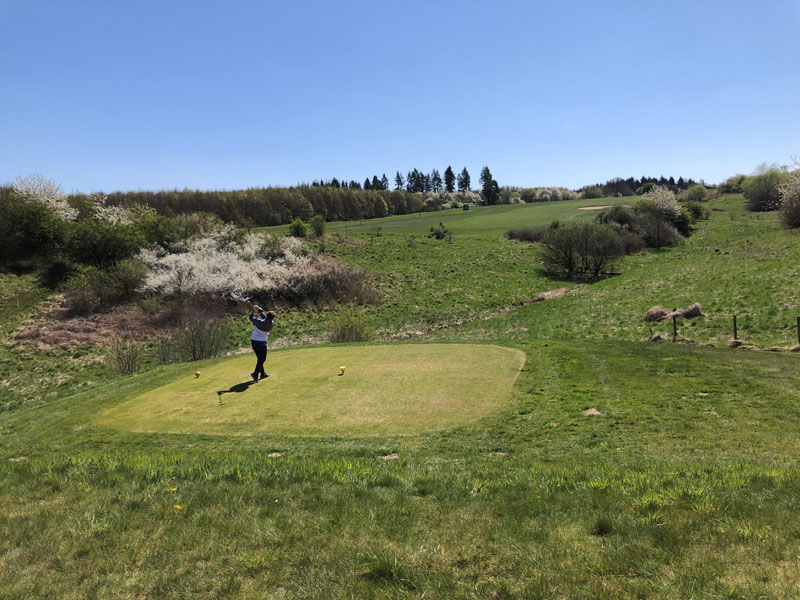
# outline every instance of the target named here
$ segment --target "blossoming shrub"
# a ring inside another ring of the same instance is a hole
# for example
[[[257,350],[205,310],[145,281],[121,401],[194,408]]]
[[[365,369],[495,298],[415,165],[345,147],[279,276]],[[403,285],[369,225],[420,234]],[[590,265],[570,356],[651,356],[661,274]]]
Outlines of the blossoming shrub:
[[[787,228],[800,228],[800,171],[795,171],[788,180],[779,187],[781,202],[781,206],[779,214],[782,222]]]
[[[142,251],[138,257],[151,270],[142,289],[167,297],[206,296],[241,301],[256,299],[260,301],[282,301],[290,303],[362,302],[372,300],[375,295],[364,272],[350,267],[334,258],[325,255],[309,256],[300,241],[294,237],[266,238],[257,234],[248,234],[240,241],[230,236],[227,227],[211,235],[189,241],[187,252],[172,254],[153,249]]]

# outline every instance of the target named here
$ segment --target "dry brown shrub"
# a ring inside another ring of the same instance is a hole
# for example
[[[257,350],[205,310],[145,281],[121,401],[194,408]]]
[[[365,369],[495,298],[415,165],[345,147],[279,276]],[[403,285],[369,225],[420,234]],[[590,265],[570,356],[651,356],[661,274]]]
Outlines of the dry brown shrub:
[[[666,319],[670,313],[663,306],[656,305],[649,309],[644,317],[644,322],[649,322],[660,321]]]
[[[708,316],[702,312],[701,306],[699,303],[695,303],[688,307],[676,311],[669,316],[677,316],[685,318],[694,318],[704,316]]]

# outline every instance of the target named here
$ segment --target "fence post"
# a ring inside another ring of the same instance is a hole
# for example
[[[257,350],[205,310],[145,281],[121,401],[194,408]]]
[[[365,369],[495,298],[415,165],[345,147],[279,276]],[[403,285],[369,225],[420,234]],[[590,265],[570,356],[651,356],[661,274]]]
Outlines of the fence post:
[[[733,338],[734,340],[738,340],[737,318],[737,317],[738,316],[734,315],[733,316]]]
[[[673,342],[675,342],[677,337],[677,317],[673,315],[672,319],[673,323]]]
[[[797,319],[798,338],[798,345],[800,345],[800,316],[798,316]]]

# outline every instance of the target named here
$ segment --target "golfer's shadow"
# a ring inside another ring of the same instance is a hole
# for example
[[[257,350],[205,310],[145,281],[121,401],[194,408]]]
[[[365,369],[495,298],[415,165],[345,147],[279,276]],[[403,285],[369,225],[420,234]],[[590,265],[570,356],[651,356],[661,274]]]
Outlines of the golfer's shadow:
[[[236,384],[226,390],[221,390],[217,391],[218,398],[220,405],[224,404],[222,401],[222,395],[230,393],[240,393],[245,391],[251,386],[258,382],[254,380],[248,380],[248,381]]]

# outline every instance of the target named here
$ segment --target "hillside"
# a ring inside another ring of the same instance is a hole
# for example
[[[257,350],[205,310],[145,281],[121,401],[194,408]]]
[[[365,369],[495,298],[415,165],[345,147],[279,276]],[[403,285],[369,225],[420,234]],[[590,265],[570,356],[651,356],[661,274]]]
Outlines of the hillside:
[[[335,224],[326,240],[311,244],[371,272],[383,299],[367,306],[281,310],[270,354],[300,369],[309,341],[323,341],[330,324],[345,315],[365,325],[376,342],[419,346],[473,343],[460,369],[481,371],[484,348],[504,346],[525,354],[511,397],[487,413],[463,414],[455,425],[433,427],[422,409],[389,433],[323,432],[319,425],[260,427],[224,435],[196,420],[181,434],[137,431],[135,398],[147,399],[138,410],[169,408],[170,399],[156,392],[198,372],[219,374],[229,359],[156,367],[154,346],[142,373],[129,377],[114,376],[102,362],[102,348],[47,349],[16,343],[9,336],[41,308],[43,293],[31,275],[2,275],[0,369],[0,567],[0,597],[295,598],[683,598],[795,597],[800,594],[796,548],[800,393],[795,346],[800,238],[780,227],[774,216],[745,213],[741,196],[714,201],[710,220],[700,221],[684,246],[625,257],[617,275],[591,283],[550,279],[541,272],[538,247],[503,238],[504,229],[591,216],[570,202],[423,215],[437,222],[366,221],[361,232]],[[641,319],[650,306],[682,307],[699,301],[707,316],[679,322],[681,343],[650,341],[651,332],[671,340],[671,321],[648,325]],[[740,338],[767,351],[728,348],[733,313],[739,316]],[[454,233],[450,242],[423,235],[441,220]],[[245,344],[251,326],[238,316],[233,337]],[[370,355],[371,343],[356,345],[351,357]],[[336,351],[336,369],[350,346],[328,345]],[[358,418],[359,396],[348,408]],[[278,403],[292,391],[283,386]]]

